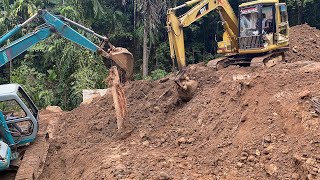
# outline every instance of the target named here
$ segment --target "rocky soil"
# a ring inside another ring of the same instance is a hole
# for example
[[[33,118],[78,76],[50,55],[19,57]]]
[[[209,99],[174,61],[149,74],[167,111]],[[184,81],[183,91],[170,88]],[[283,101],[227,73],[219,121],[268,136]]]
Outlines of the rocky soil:
[[[291,27],[290,32],[290,50],[286,55],[288,60],[292,62],[301,61],[320,61],[320,34],[319,30],[306,24],[302,25],[296,26],[295,27]]]
[[[320,66],[319,59],[320,31],[304,25],[291,28],[291,46],[287,58],[292,62],[280,64],[270,68],[232,67],[216,71],[203,64],[192,65],[190,75],[199,82],[199,87],[193,99],[187,103],[178,99],[175,85],[171,80],[165,81],[135,81],[125,86],[128,103],[129,116],[126,121],[127,129],[118,133],[113,103],[111,95],[96,99],[90,105],[83,105],[73,111],[63,113],[51,144],[49,155],[40,179],[44,180],[55,179],[157,179],[161,180],[180,179],[203,179],[207,180],[214,179],[320,179],[320,102]]]

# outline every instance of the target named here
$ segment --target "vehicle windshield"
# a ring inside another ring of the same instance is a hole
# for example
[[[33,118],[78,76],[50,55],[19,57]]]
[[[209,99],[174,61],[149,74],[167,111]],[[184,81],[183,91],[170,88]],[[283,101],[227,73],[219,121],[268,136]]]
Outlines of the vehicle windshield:
[[[240,12],[240,37],[256,36],[259,35],[258,20],[258,8],[255,6],[251,7],[246,7],[241,9]]]
[[[25,92],[22,88],[19,88],[18,91],[18,95],[19,97],[27,107],[33,115],[36,119],[38,115],[38,110],[36,106],[34,104],[30,98]]]

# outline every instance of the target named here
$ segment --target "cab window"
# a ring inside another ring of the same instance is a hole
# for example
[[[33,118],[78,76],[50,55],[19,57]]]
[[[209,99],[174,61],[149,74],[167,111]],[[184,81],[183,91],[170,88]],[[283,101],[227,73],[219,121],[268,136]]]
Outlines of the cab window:
[[[5,116],[6,120],[16,119],[21,118],[23,118],[27,116],[26,112],[22,109],[18,102],[14,100],[10,100],[8,101],[4,101],[0,102],[0,109]]]
[[[287,10],[287,6],[284,4],[279,4],[280,21],[279,28],[279,36],[278,41],[280,42],[284,42],[288,41],[289,28],[288,17]]]
[[[24,92],[22,88],[19,88],[18,91],[17,95],[19,96],[19,97],[27,107],[34,117],[37,118],[38,113],[38,109],[36,107],[33,103],[29,96]]]
[[[274,33],[274,19],[273,6],[271,5],[266,5],[268,6],[263,6],[262,9],[262,34],[267,34]]]
[[[250,36],[259,35],[258,16],[258,8],[257,6],[254,6],[250,7],[245,7],[240,10],[240,37],[246,37]]]
[[[285,4],[282,4],[279,6],[280,10],[281,23],[287,23],[288,19],[287,10],[287,8]]]

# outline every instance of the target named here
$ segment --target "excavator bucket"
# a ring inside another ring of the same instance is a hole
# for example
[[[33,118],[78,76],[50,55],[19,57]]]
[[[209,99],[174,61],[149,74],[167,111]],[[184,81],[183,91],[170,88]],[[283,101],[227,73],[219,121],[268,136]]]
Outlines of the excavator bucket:
[[[187,75],[186,76],[188,68],[183,68],[177,75],[174,80],[178,86],[177,87],[178,94],[180,99],[186,101],[190,101],[194,95],[196,91],[198,86],[198,82],[194,80],[191,80]]]
[[[182,86],[183,87],[179,86],[178,87],[177,89],[178,91],[179,98],[185,101],[190,101],[193,97],[196,91],[198,86],[198,82],[194,80],[184,79],[186,80],[181,80],[180,83],[184,85]]]
[[[134,65],[134,59],[132,53],[127,50],[126,48],[118,47],[111,46],[111,47],[107,52],[103,51],[101,55],[112,60],[122,69],[126,72],[125,76],[126,80],[130,80],[132,78]]]

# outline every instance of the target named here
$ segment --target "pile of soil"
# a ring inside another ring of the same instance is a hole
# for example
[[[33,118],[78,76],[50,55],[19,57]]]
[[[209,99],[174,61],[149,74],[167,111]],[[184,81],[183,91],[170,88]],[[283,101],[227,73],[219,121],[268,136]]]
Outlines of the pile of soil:
[[[320,58],[318,58],[320,55],[320,30],[313,27],[311,27],[307,24],[303,24],[305,25],[301,25],[295,26],[290,28],[290,49],[288,53],[286,53],[287,58],[292,62],[301,61],[320,61]]]
[[[127,130],[117,132],[115,113],[111,95],[105,96],[88,105],[83,105],[73,111],[64,113],[60,119],[60,126],[54,134],[49,153],[41,179],[159,179],[163,180],[176,179],[304,179],[315,179],[320,178],[320,125],[319,108],[320,94],[318,90],[320,85],[320,63],[301,60],[299,53],[291,53],[292,63],[282,64],[269,68],[237,67],[231,67],[217,71],[203,64],[191,65],[190,76],[199,82],[199,87],[193,99],[188,102],[181,101],[178,97],[175,84],[172,80],[164,81],[138,81],[132,82],[125,86],[128,104]]]
[[[214,179],[218,178],[227,179],[248,179],[248,177],[256,179],[282,179],[305,178],[309,176],[319,177],[320,159],[320,135],[319,130],[320,120],[311,100],[316,98],[320,95],[318,91],[320,71],[304,72],[306,64],[300,63],[281,65],[267,69],[240,68],[232,67],[216,72],[205,66],[195,65],[194,77],[201,77],[199,89],[194,98],[189,102],[183,102],[178,99],[175,89],[175,85],[170,81],[164,83],[147,81],[139,81],[131,83],[126,89],[129,106],[129,115],[130,131],[123,134],[117,133],[115,116],[111,97],[106,96],[89,105],[80,107],[63,115],[61,119],[61,125],[51,146],[46,166],[40,179],[172,179]]]

